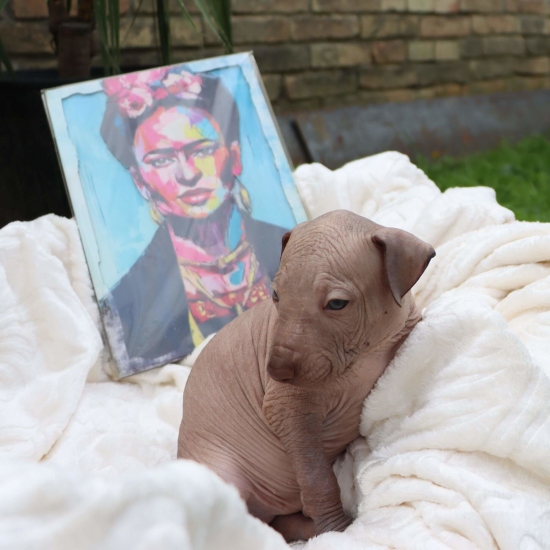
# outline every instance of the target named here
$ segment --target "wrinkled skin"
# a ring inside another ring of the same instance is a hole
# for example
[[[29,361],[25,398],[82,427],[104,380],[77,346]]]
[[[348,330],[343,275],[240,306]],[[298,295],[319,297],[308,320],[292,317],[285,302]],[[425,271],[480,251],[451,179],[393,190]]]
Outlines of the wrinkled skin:
[[[252,514],[273,526],[289,541],[308,538],[330,530],[343,530],[351,521],[343,511],[338,484],[332,469],[333,462],[359,434],[360,416],[364,400],[420,317],[409,290],[418,279],[435,253],[431,246],[403,231],[385,228],[347,211],[336,211],[298,226],[283,238],[283,252],[279,270],[273,282],[273,300],[255,306],[223,328],[206,347],[197,360],[185,388],[183,416],[178,443],[178,458],[189,458],[205,464],[238,489]]]

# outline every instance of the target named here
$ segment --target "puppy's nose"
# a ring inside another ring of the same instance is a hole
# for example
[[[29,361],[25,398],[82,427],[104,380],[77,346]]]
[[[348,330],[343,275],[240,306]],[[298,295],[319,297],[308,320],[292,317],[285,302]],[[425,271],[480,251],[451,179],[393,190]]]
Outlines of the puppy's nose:
[[[294,367],[290,365],[285,361],[278,357],[272,356],[269,361],[267,367],[267,372],[270,377],[275,380],[281,382],[287,382],[293,379],[296,375],[296,371]]]

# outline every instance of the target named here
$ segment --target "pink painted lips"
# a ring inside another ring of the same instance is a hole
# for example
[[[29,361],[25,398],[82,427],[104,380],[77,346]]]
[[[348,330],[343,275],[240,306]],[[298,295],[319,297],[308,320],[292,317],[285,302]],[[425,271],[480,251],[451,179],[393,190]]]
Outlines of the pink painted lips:
[[[214,191],[208,189],[201,188],[188,191],[178,197],[178,199],[187,204],[192,205],[199,205],[204,203],[210,199]]]

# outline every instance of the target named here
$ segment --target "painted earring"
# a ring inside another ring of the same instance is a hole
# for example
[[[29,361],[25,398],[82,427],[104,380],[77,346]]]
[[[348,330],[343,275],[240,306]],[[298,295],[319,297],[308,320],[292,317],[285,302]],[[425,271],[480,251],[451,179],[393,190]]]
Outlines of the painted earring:
[[[236,202],[240,209],[246,212],[251,213],[251,203],[250,196],[247,189],[243,185],[235,175],[236,184],[234,187],[234,194]]]
[[[151,200],[149,201],[150,207],[150,213],[153,220],[153,221],[159,225],[161,224],[163,220],[162,216],[155,203]]]

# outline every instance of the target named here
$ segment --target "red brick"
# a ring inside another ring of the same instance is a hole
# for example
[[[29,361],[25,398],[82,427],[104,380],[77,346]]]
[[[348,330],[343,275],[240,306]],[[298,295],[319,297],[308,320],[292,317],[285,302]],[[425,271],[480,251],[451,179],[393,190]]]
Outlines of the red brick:
[[[502,12],[504,9],[504,0],[461,0],[461,11],[466,12],[480,13],[489,12]]]
[[[545,0],[517,0],[517,11],[523,13],[544,14],[548,12]]]
[[[399,40],[393,40],[391,41],[381,41],[372,43],[372,53],[374,62],[380,64],[405,61],[407,56],[407,46],[405,41]]]
[[[44,18],[48,16],[48,8],[45,0],[12,0],[12,8],[15,17],[19,19],[30,18]]]
[[[484,53],[489,56],[492,55],[523,55],[525,52],[525,42],[522,36],[505,37],[499,36],[491,36],[483,38],[484,49]]]
[[[156,0],[134,0],[134,8],[140,5],[139,15],[150,15],[156,13]],[[168,6],[169,12],[173,14],[181,14],[182,12],[179,0],[168,0]],[[184,5],[188,12],[192,14],[200,14],[200,10],[193,1],[184,1]]]
[[[349,38],[356,37],[359,33],[359,21],[356,15],[345,15],[343,16],[334,15],[330,16],[300,16],[292,19],[291,26],[291,35],[294,40],[299,41],[307,41],[320,39],[324,40],[328,39]]]
[[[473,15],[473,29],[475,33],[482,34],[503,34],[519,32],[519,22],[517,17],[512,15]]]
[[[126,37],[122,45],[126,48],[147,48],[156,46],[154,21],[151,16],[141,16],[136,18],[131,29],[129,30],[131,19],[129,18],[125,18],[121,20],[120,31],[121,37]]]
[[[435,42],[431,40],[421,40],[417,41],[408,41],[408,59],[412,61],[430,61],[435,59]]]
[[[363,16],[361,20],[362,26],[361,36],[368,39],[373,38],[406,37],[412,37],[417,35],[419,27],[419,16],[414,15],[388,14],[382,15],[371,15]]]
[[[493,80],[489,80],[477,82],[473,82],[466,85],[466,92],[470,94],[486,94],[500,92],[505,91],[509,89],[509,79],[495,79]]]
[[[287,94],[290,99],[302,99],[314,97],[323,97],[327,95],[336,95],[350,93],[354,92],[357,88],[357,79],[355,73],[344,71],[317,71],[285,76],[285,89]]]
[[[471,30],[471,18],[462,16],[455,17],[453,16],[426,16],[421,19],[420,32],[421,36],[426,37],[445,37],[466,36],[470,34]]]
[[[546,18],[541,16],[535,15],[527,15],[519,17],[521,32],[526,35],[533,35],[544,34],[546,29]]]
[[[333,43],[315,44],[311,46],[311,51],[312,67],[317,68],[342,67],[349,67],[361,65],[368,65],[371,61],[371,52],[369,44],[361,43]]]
[[[359,84],[361,88],[377,90],[387,88],[399,88],[403,87],[414,86],[418,84],[418,76],[414,67],[410,65],[406,66],[400,65],[388,65],[384,66],[374,66],[361,72]]]
[[[455,13],[459,12],[460,8],[460,0],[435,0],[434,11],[437,13]]]
[[[468,67],[463,61],[449,61],[451,62],[428,63],[417,65],[419,80],[421,86],[427,86],[435,84],[450,83],[457,83],[461,84],[467,82],[469,78]]]
[[[516,63],[516,73],[523,75],[545,75],[550,73],[550,57],[536,57],[534,58],[530,58],[518,60]]]
[[[282,90],[282,75],[277,75],[270,74],[268,75],[262,75],[263,83],[269,98],[272,102],[279,98]]]
[[[508,89],[512,91],[520,91],[529,90],[544,89],[549,87],[550,82],[550,78],[546,76],[517,76],[510,80],[509,84]]]
[[[7,51],[12,54],[19,53],[29,54],[52,53],[52,48],[51,43],[52,37],[47,25],[40,20],[35,22],[4,22],[0,23],[0,35]]]
[[[510,76],[514,74],[516,59],[512,58],[494,58],[492,59],[481,59],[470,61],[469,66],[470,75],[473,80],[487,80]]]
[[[46,0],[12,0],[12,7],[15,18],[19,19],[42,18],[46,18],[48,15],[48,9]],[[120,13],[124,14],[129,10],[130,0],[119,0],[120,9]],[[73,0],[71,12],[74,16],[77,12],[77,8],[78,2]]]
[[[233,18],[232,25],[233,29],[233,39],[235,44],[254,43],[267,43],[286,42],[290,37],[290,27],[288,18],[277,16],[238,16]]]
[[[435,0],[408,0],[408,11],[413,12],[426,13],[433,12],[435,8]]]
[[[172,56],[173,63],[180,63],[220,56],[225,54],[224,48],[220,47],[210,47],[206,48],[177,48],[173,49]],[[157,56],[156,61],[147,63],[143,62],[139,63],[134,63],[134,65],[150,66],[158,64],[158,52],[155,50],[142,51],[143,59],[147,59],[147,54],[151,53]],[[133,52],[132,49],[129,53]]]
[[[550,54],[550,37],[544,36],[540,36],[536,37],[526,38],[526,44],[527,52],[532,55],[545,55]]]
[[[373,102],[380,103],[396,103],[409,102],[414,100],[418,98],[418,90],[415,90],[406,88],[404,89],[400,89],[377,92],[374,93]]]
[[[263,73],[278,72],[284,72],[294,70],[303,70],[310,67],[310,53],[308,45],[279,44],[281,45],[262,45],[254,48],[254,56],[261,72]],[[241,48],[248,51],[249,47],[243,48]]]
[[[381,12],[400,12],[407,11],[407,0],[381,0]]]
[[[57,57],[52,52],[51,56],[38,58],[32,57],[13,58],[13,55],[11,60],[14,70],[25,70],[48,69],[57,69],[59,64]]]
[[[455,40],[438,40],[435,44],[435,59],[441,61],[445,60],[447,61],[460,59],[460,49],[459,42]]]
[[[236,14],[247,13],[259,13],[263,14],[268,13],[294,13],[307,11],[309,6],[309,0],[232,0],[231,5],[232,13]],[[193,2],[186,2],[186,4],[193,4]]]
[[[376,12],[380,10],[381,6],[381,0],[312,0],[312,10],[315,12],[324,12],[328,13],[339,12]],[[271,0],[276,3],[280,0]]]
[[[192,19],[194,24],[194,29],[191,25],[188,20],[181,16],[171,17],[171,37],[172,45],[176,47],[181,46],[197,46],[202,45],[203,39],[202,19],[193,15]],[[131,35],[133,29],[130,32]]]
[[[474,36],[470,36],[461,40],[461,53],[462,57],[466,58],[470,58],[481,57],[484,55],[484,45],[482,37]]]
[[[434,86],[428,89],[431,93],[431,97],[443,97],[456,96],[463,95],[464,91],[464,85],[462,84],[450,83],[452,84],[443,84]]]

